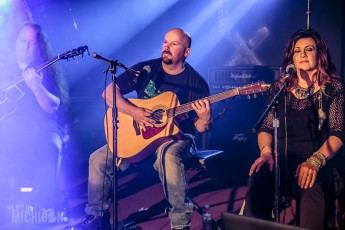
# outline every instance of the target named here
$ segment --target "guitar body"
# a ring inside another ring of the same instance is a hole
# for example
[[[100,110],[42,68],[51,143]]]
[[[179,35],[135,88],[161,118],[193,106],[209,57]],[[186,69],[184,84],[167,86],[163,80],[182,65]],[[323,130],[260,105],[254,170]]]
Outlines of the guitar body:
[[[117,156],[121,158],[131,158],[130,161],[133,162],[139,161],[156,150],[162,143],[168,140],[179,139],[182,134],[177,126],[180,121],[186,118],[186,113],[193,110],[191,102],[181,105],[180,104],[175,94],[171,92],[165,92],[153,98],[145,100],[139,99],[128,99],[130,103],[138,107],[142,107],[153,111],[151,118],[155,120],[155,124],[154,128],[146,127],[147,131],[142,131],[131,116],[118,112],[117,147]],[[239,95],[248,95],[265,92],[270,86],[264,82],[258,82],[234,89],[219,93],[205,98],[211,103],[217,102],[227,98]],[[108,109],[104,120],[105,132],[109,150],[113,151],[114,140],[113,136],[112,109]]]
[[[0,98],[0,121],[4,118],[10,115],[16,111],[17,102],[25,95],[23,91],[17,86],[16,86],[9,88],[7,91],[3,92]]]
[[[117,146],[117,156],[123,158],[129,158],[135,156],[139,160],[140,160],[153,152],[164,142],[170,140],[178,138],[181,134],[177,125],[175,124],[174,117],[168,117],[166,110],[178,106],[179,102],[175,94],[171,92],[165,92],[153,98],[144,100],[142,99],[127,99],[135,106],[149,109],[153,111],[156,117],[156,122],[155,127],[146,127],[146,131],[140,130],[138,124],[134,121],[132,117],[124,113],[118,112],[117,139],[118,137]],[[107,111],[104,122],[108,147],[112,151],[113,149],[113,137],[112,110],[110,107]]]

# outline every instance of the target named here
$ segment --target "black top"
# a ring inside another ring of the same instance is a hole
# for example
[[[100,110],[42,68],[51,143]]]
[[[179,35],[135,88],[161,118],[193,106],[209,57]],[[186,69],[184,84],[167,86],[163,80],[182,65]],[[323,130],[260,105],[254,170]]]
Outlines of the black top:
[[[195,71],[188,63],[185,63],[185,69],[180,74],[174,75],[170,75],[165,72],[162,67],[162,59],[158,58],[138,63],[130,68],[137,70],[142,70],[144,66],[150,66],[151,72],[146,76],[139,78],[132,73],[126,72],[117,77],[117,84],[119,87],[122,94],[126,94],[135,90],[138,98],[143,99],[152,98],[164,92],[172,92],[176,94],[179,101],[182,104],[200,99],[210,95],[210,91],[208,85],[202,76]],[[190,118],[180,123],[179,127],[183,133],[197,134],[194,125],[194,119],[196,116],[195,110],[188,113],[189,117]]]
[[[313,152],[317,151],[329,136],[336,136],[344,143],[345,134],[344,127],[344,84],[339,80],[331,78],[331,82],[325,85],[324,93],[320,90],[309,97],[305,99],[297,99],[292,92],[286,92],[286,98],[283,92],[279,98],[279,104],[277,107],[277,112],[279,120],[279,126],[278,145],[280,153],[285,154],[285,146],[287,142],[287,156],[295,160],[299,163],[306,160],[306,158],[311,156]],[[260,128],[259,132],[267,132],[273,134],[273,123],[274,113],[272,109],[263,121]],[[319,121],[318,110],[320,107],[320,95],[322,95],[322,107],[327,117],[320,129],[318,129]],[[269,90],[266,104],[269,103],[279,89],[277,81]],[[286,106],[286,126],[285,123],[285,104]]]

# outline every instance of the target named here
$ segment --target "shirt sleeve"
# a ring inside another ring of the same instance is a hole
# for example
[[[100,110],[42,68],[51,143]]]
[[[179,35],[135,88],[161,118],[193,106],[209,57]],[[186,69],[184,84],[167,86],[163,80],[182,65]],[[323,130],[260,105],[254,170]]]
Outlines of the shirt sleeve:
[[[330,88],[331,98],[330,96],[329,111],[328,115],[329,117],[329,125],[330,135],[332,136],[336,136],[344,143],[345,136],[344,127],[344,84],[339,81],[334,81],[334,85],[333,83]],[[323,95],[323,97],[327,97],[327,95]],[[325,93],[328,94],[328,92]]]

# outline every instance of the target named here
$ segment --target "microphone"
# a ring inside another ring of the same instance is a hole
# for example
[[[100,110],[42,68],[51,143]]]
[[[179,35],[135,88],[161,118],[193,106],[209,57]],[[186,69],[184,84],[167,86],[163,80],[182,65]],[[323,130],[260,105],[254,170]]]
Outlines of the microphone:
[[[115,62],[113,60],[105,58],[101,56],[94,52],[92,53],[92,57],[98,59],[103,60],[109,63],[109,64],[113,64]]]
[[[151,67],[149,65],[145,65],[143,68],[143,70],[139,71],[135,71],[137,72],[136,75],[138,77],[143,77],[148,75],[151,71]]]
[[[135,77],[136,76],[137,78],[133,80],[132,79],[132,83],[137,83],[139,78],[142,77],[144,77],[148,75],[151,71],[151,67],[148,65],[146,65],[142,68],[144,69],[140,71],[136,71]]]
[[[286,71],[285,69],[286,73],[285,78],[290,78],[290,76],[296,72],[296,66],[295,68],[294,64],[288,64],[290,65],[286,66]]]

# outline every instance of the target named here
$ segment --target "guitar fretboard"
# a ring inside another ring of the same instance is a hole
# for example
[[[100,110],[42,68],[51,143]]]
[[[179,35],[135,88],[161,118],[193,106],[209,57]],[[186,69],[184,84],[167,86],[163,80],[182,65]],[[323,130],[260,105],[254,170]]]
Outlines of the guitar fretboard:
[[[238,89],[232,89],[234,90],[227,91],[210,96],[203,98],[206,99],[211,103],[211,104],[222,100],[228,98],[238,95],[239,95],[239,93]],[[193,102],[190,102],[167,110],[167,116],[170,117],[174,117],[190,111],[193,110],[192,105]]]
[[[213,95],[204,98],[202,99],[207,99],[211,104],[240,94],[245,95],[256,94],[254,93],[264,92],[271,86],[267,84],[261,81],[261,82],[254,83],[230,90]],[[194,101],[175,107],[176,108],[171,108],[166,111],[167,117],[171,118],[193,110],[192,105],[195,101]]]

